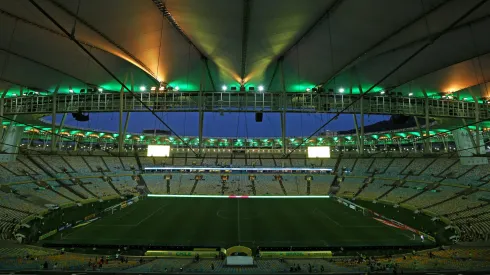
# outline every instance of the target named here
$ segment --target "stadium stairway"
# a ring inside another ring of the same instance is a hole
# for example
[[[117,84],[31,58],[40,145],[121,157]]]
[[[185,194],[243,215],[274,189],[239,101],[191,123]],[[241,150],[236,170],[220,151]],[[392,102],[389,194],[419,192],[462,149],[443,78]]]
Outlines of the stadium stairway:
[[[95,198],[98,197],[98,196],[85,186],[89,183],[85,182],[81,181],[83,180],[79,180],[79,184],[80,182],[79,186],[83,189],[93,197]]]
[[[286,195],[287,197],[287,192],[283,184],[283,181],[281,177],[278,181],[285,196]]]
[[[221,195],[224,195],[226,190],[228,189],[227,184],[226,186],[227,181],[225,180],[221,180],[221,185],[222,183],[221,190]]]
[[[478,192],[478,189],[468,189],[461,191],[454,195],[448,198],[441,201],[436,202],[430,205],[428,205],[420,209],[427,209],[444,203],[449,201],[454,200],[460,197],[465,196],[471,195],[473,193]]]
[[[337,175],[335,175],[330,186],[328,193],[330,195],[336,195],[337,193],[340,189],[340,184],[339,180],[343,181],[344,177],[340,177]]]
[[[357,198],[367,186],[373,182],[374,180],[373,176],[371,176],[364,179],[364,183],[359,190],[355,193],[354,198]]]
[[[190,193],[190,195],[194,194],[196,188],[199,181],[200,180],[195,179],[195,181]]]
[[[452,222],[457,222],[461,223],[462,219],[463,220],[469,221],[468,220],[477,218],[481,216],[483,216],[487,214],[490,214],[490,211],[483,211],[478,213],[470,215],[466,215],[457,217],[451,219]]]
[[[405,183],[407,181],[405,181],[408,176],[409,175],[405,175],[402,180],[397,180],[393,182],[393,186],[388,190],[379,196],[376,200],[379,200],[383,198],[384,197],[388,196],[389,192],[390,193],[397,188],[402,187]]]
[[[73,199],[58,191],[53,188],[48,184],[44,182],[40,181],[39,181],[34,178],[35,181],[33,183],[39,187],[41,189],[46,189],[56,194],[57,195],[62,197],[69,201],[74,202],[75,202]]]
[[[18,209],[12,208],[8,206],[2,205],[0,205],[0,208],[2,208],[18,212],[29,215],[33,215],[34,213]]]
[[[253,195],[256,195],[255,180],[251,180],[251,186]]]
[[[311,180],[307,179],[306,181],[307,183],[307,187],[306,194],[309,195],[310,195],[311,191]]]
[[[463,214],[461,213],[467,212],[490,205],[490,202],[482,202],[482,204],[464,209],[450,213],[445,214],[449,217],[456,215]]]
[[[336,161],[334,168],[333,173],[336,173],[337,174],[339,170],[338,171],[341,162],[342,156],[343,155],[339,155],[339,156]],[[323,166],[323,158],[322,160],[322,168]]]
[[[411,165],[413,161],[414,163],[415,158],[411,158],[409,162],[399,173],[401,175],[408,175],[408,176],[413,174],[412,171],[408,171],[406,174],[405,172]]]
[[[113,180],[109,177],[107,177],[107,182],[116,193],[120,196],[121,196],[121,195],[120,191],[116,188],[112,181]]]
[[[28,155],[26,155],[29,160],[40,169],[50,177],[53,178],[57,178],[56,175],[53,174],[42,165],[39,164],[37,160],[35,160],[32,156]],[[88,198],[78,192],[77,192],[63,182],[62,180],[56,179],[55,181],[61,186],[63,187],[69,191],[74,194],[78,197],[82,199],[86,199]]]
[[[99,197],[95,194],[85,186],[87,183],[82,181],[81,179],[75,180],[73,179],[72,181],[72,178],[68,173],[66,174],[70,177],[70,181],[72,182],[72,186],[75,185],[77,185],[84,190],[94,198]]]
[[[143,176],[143,174],[138,174],[140,175],[136,176],[138,180],[136,181],[137,183],[137,189],[141,195],[143,195],[150,194],[151,192]]]
[[[143,171],[143,166],[140,159],[137,151],[135,151],[134,154],[136,161],[137,164],[140,171]]]
[[[440,186],[440,183],[433,183],[428,185],[421,191],[413,195],[406,199],[401,201],[400,204],[405,203],[406,203],[411,200],[423,194],[428,191],[435,189]]]
[[[396,159],[392,158],[387,161],[389,163],[384,163],[379,160],[380,159],[375,159],[370,166],[368,170],[369,173],[380,174],[385,174],[388,169],[389,169],[391,165],[395,160]],[[379,168],[382,167],[381,169]]]
[[[93,157],[90,158],[90,162],[89,160],[88,162],[85,156],[81,156],[81,158],[86,165],[88,166],[91,171],[95,173],[98,172],[110,172],[110,170],[103,158],[101,156]]]

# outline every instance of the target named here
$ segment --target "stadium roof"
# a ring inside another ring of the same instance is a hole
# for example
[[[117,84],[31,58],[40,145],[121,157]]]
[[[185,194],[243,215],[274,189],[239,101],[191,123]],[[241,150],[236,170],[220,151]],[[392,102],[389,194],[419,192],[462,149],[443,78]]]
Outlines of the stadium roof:
[[[486,32],[490,27],[490,3],[478,0],[440,0],[406,1],[377,0],[365,1],[343,0],[245,0],[241,1],[219,0],[113,0],[95,1],[59,0],[33,0],[51,17],[123,82],[131,72],[135,85],[155,86],[160,81],[167,82],[183,91],[198,90],[203,78],[206,91],[221,90],[221,86],[260,85],[271,91],[282,91],[280,59],[283,61],[285,87],[288,92],[302,91],[320,84],[335,90],[343,88],[347,92],[359,92],[359,85],[364,91],[376,83],[426,43],[434,42],[374,89],[376,91],[397,87],[397,92],[422,96],[422,90],[435,94],[462,91],[459,96],[471,99],[470,90],[479,98],[488,96],[486,84],[489,77],[490,39]],[[121,89],[116,81],[89,57],[57,26],[28,0],[0,1],[0,90],[11,84],[51,91],[60,83],[62,92],[84,88],[87,83],[113,90]],[[445,30],[464,15],[467,15],[453,29]],[[484,4],[468,14],[479,2]]]

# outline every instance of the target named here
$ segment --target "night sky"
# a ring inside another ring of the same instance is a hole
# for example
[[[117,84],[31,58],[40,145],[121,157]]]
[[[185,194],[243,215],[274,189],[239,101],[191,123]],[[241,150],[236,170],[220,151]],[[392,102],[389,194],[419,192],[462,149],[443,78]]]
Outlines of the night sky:
[[[204,120],[204,137],[277,137],[281,136],[280,118],[280,113],[264,113],[263,120],[261,123],[255,122],[255,117],[254,113],[224,113],[221,115],[218,113],[206,113]],[[334,114],[301,114],[291,113],[287,115],[287,136],[303,137],[311,134],[323,124],[331,118]],[[185,136],[198,136],[198,113],[157,113],[177,134]],[[118,113],[102,113],[98,114],[90,114],[90,122],[76,122],[69,113],[66,119],[65,126],[73,126],[95,130],[110,131],[118,132]],[[140,133],[145,129],[165,129],[164,125],[159,122],[151,113],[131,113],[130,122],[128,128],[128,132],[133,133]],[[353,118],[351,114],[343,114],[338,119],[331,122],[324,130],[334,131],[345,130],[349,130],[354,128]],[[379,121],[388,119],[390,116],[376,116],[372,115],[365,117],[365,124],[368,125]],[[57,118],[57,124],[61,121],[61,114]],[[51,116],[45,118],[46,121],[51,121]]]

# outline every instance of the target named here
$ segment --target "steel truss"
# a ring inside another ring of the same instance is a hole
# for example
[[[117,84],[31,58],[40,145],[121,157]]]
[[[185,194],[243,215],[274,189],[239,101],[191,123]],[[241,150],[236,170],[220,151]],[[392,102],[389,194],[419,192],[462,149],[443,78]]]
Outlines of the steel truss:
[[[363,114],[398,114],[410,116],[451,117],[457,118],[474,119],[478,116],[480,120],[490,119],[490,106],[485,103],[477,103],[461,100],[449,100],[413,97],[373,95],[365,97],[362,104],[358,101],[359,95],[355,94],[336,94],[265,92],[261,93],[257,92],[168,92],[161,94],[146,92],[135,94],[142,102],[148,105],[155,112],[274,112],[280,113],[284,110],[291,113],[337,113],[352,102],[357,101],[343,113],[357,114],[361,113],[361,107]],[[58,94],[54,96],[10,97],[4,99],[4,115],[33,114],[52,114],[54,105],[56,113],[93,112],[120,112],[121,93],[97,93],[95,94]],[[125,96],[122,101],[123,112],[148,112],[144,105],[135,98]],[[52,104],[55,99],[57,104]]]

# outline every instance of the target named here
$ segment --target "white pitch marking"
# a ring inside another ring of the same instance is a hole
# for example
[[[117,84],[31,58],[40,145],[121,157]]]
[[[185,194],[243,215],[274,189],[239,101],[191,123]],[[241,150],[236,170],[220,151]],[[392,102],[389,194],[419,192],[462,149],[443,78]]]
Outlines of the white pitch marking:
[[[321,214],[334,223],[338,226],[340,227],[344,227],[343,226],[333,219],[331,218],[325,213],[317,208],[316,207],[313,211],[314,215],[316,211],[320,212]]]

